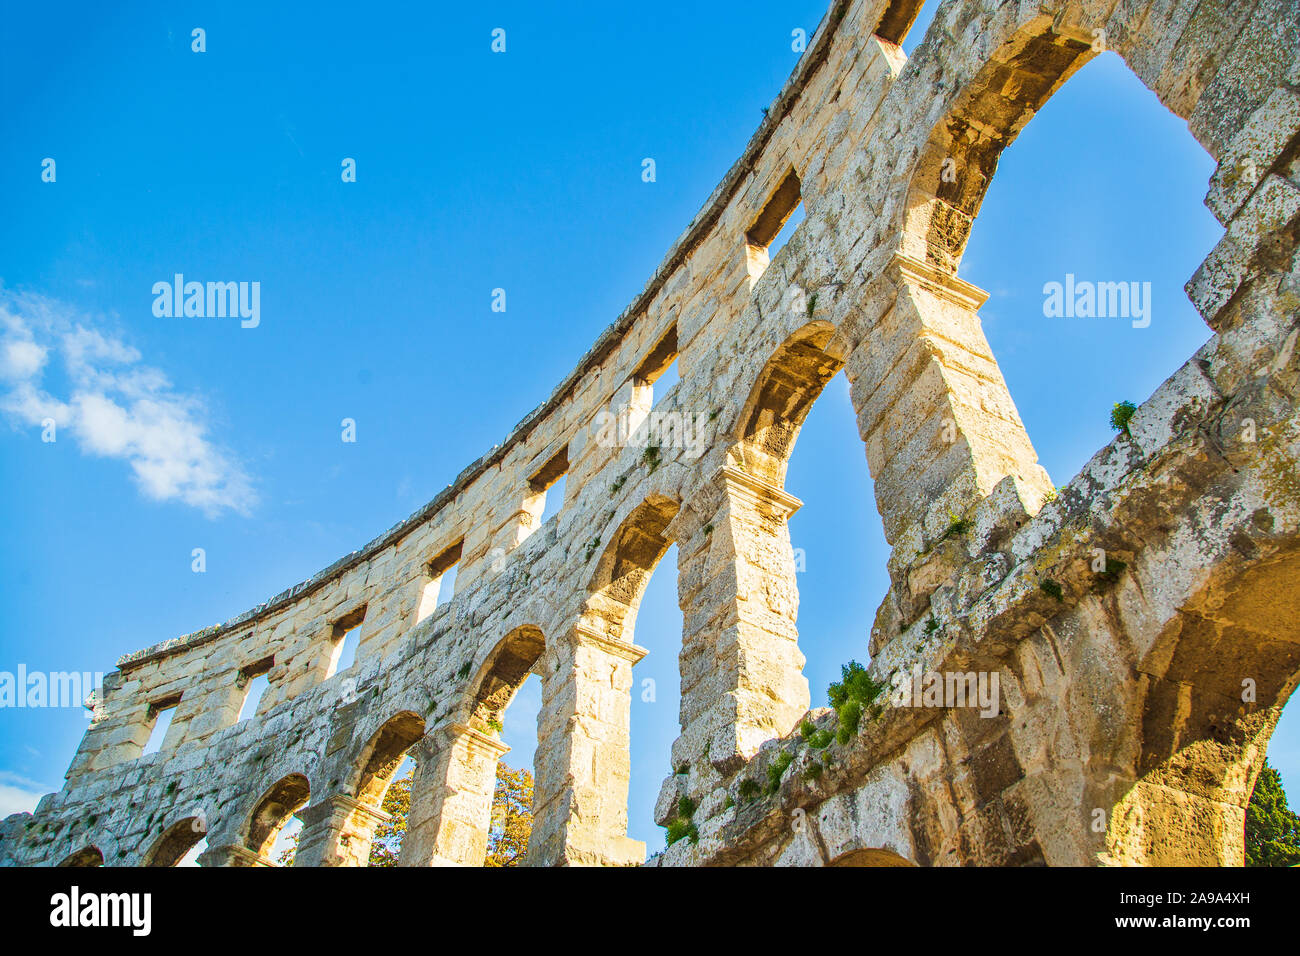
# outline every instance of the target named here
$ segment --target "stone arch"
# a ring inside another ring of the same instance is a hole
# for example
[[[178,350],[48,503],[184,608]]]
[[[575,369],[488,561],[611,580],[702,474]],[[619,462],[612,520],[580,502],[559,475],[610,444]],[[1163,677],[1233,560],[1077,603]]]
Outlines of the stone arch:
[[[1300,551],[1293,547],[1239,571],[1232,579],[1210,582],[1168,622],[1138,666],[1140,685],[1140,742],[1135,779],[1108,815],[1105,854],[1119,863],[1150,865],[1242,865],[1244,854],[1244,816],[1272,734],[1283,708],[1300,681]]]
[[[348,789],[361,802],[377,808],[381,803],[394,775],[407,753],[425,735],[425,720],[413,711],[401,711],[389,718],[371,737],[362,749],[354,765]]]
[[[391,818],[382,809],[384,797],[407,753],[425,737],[425,721],[418,713],[403,710],[388,718],[351,757],[342,791],[325,796],[297,814],[303,825],[294,859],[294,866],[363,866],[368,864],[377,826]]]
[[[1069,77],[1096,55],[1090,44],[1076,38],[1053,33],[1050,19],[1039,18],[1011,36],[986,61],[983,67],[966,85],[945,116],[934,125],[916,163],[904,205],[903,253],[955,276],[975,218],[1004,149],[1011,144],[1037,112]]]
[[[149,867],[175,867],[193,847],[206,838],[207,833],[205,821],[199,816],[190,816],[178,821],[167,828],[151,847],[144,857],[143,865]]]
[[[790,336],[767,362],[751,390],[738,420],[736,444],[731,453],[731,461],[748,473],[778,488],[783,486],[788,462],[803,421],[826,385],[844,365],[845,356],[833,325],[823,320],[804,325]]]
[[[531,625],[524,625],[514,629],[496,645],[480,668],[474,682],[465,722],[479,731],[489,731],[494,723],[500,723],[511,700],[536,667],[547,646],[541,629]]]
[[[308,802],[310,795],[310,784],[305,774],[291,773],[281,779],[262,794],[249,814],[242,829],[244,848],[265,859],[280,831],[293,815]]]
[[[1004,149],[1011,144],[1039,110],[1069,78],[1103,50],[1114,51],[1167,109],[1189,123],[1190,131],[1215,160],[1235,129],[1283,78],[1287,63],[1268,61],[1273,51],[1265,44],[1236,44],[1248,18],[1218,18],[1213,28],[1185,29],[1182,23],[1166,24],[1177,40],[1173,50],[1181,69],[1166,63],[1169,39],[1159,20],[1173,14],[1150,2],[1148,11],[1117,11],[1108,19],[1090,19],[1082,8],[1065,8],[1054,16],[1037,13],[1019,20],[994,21],[988,28],[992,52],[980,58],[977,69],[961,82],[943,115],[934,123],[912,169],[901,208],[901,254],[955,276],[975,218]],[[1215,90],[1229,108],[1218,121],[1197,105],[1231,52],[1238,77],[1252,76],[1251,89]],[[951,30],[980,18],[976,2],[950,9],[940,27]],[[1193,69],[1199,73],[1196,81],[1184,81]],[[911,0],[896,0],[895,6],[904,9]],[[933,51],[918,47],[917,59]]]
[[[481,866],[486,858],[498,761],[509,750],[498,738],[507,706],[546,652],[546,641],[542,631],[531,624],[515,628],[494,646],[468,685],[471,689],[451,720],[423,737],[417,745],[416,772],[412,787],[410,817],[399,864],[406,866],[449,864]]]
[[[848,851],[827,862],[827,866],[834,867],[916,867],[915,863],[893,851],[881,848],[868,848]]]
[[[63,867],[98,867],[104,865],[104,858],[102,853],[95,845],[87,845],[66,857],[56,866]]]
[[[614,640],[630,641],[627,636],[633,631],[640,599],[660,559],[671,544],[667,529],[680,508],[677,501],[664,495],[652,494],[629,513],[619,526],[598,560],[587,588],[587,597],[582,614],[582,623]]]
[[[683,545],[683,575],[690,569],[716,568],[719,578],[696,597],[683,593],[683,611],[696,620],[716,620],[724,636],[710,639],[702,629],[688,625],[683,650],[682,735],[673,746],[673,767],[709,765],[724,775],[732,772],[766,740],[789,733],[808,709],[810,697],[796,623],[799,599],[794,555],[787,520],[802,504],[784,490],[787,467],[803,422],[828,383],[846,364],[845,340],[832,323],[814,319],[795,328],[772,351],[753,382],[739,413],[725,465],[712,476],[714,487],[692,508],[691,539]],[[664,825],[678,799],[661,790],[658,812]],[[664,783],[674,794],[685,782],[674,777]]]
[[[645,861],[645,844],[627,837],[632,668],[647,652],[631,642],[638,607],[650,578],[672,541],[670,526],[680,511],[678,500],[653,493],[626,514],[603,549],[588,580],[585,600],[578,618],[549,651],[543,673],[543,695],[539,724],[534,800],[534,822],[527,858],[529,865],[636,865]]]

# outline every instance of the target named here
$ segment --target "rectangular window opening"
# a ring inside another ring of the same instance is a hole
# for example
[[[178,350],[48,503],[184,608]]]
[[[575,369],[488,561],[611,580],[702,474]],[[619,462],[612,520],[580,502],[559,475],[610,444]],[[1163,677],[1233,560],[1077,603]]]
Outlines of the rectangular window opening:
[[[174,719],[176,708],[180,701],[180,695],[176,695],[150,704],[147,711],[147,718],[152,724],[150,735],[141,754],[146,755],[160,751],[163,743]]]
[[[772,258],[787,241],[804,218],[800,180],[795,170],[791,168],[746,234],[747,258],[751,279],[756,280],[766,269]]]
[[[457,567],[462,555],[463,539],[442,551],[426,565],[425,579],[417,612],[417,623],[425,618],[439,606],[451,600],[454,595]]]
[[[251,718],[256,715],[263,696],[269,687],[269,672],[274,664],[273,656],[241,668],[237,682],[245,691],[244,699],[236,722]]]
[[[332,629],[333,650],[330,665],[327,672],[326,679],[348,669],[355,663],[361,635],[361,627],[367,608],[363,605],[334,623]]]
[[[649,402],[652,407],[679,382],[677,362],[678,352],[677,328],[675,322],[667,331],[634,373],[635,385],[652,388]]]
[[[543,524],[563,508],[566,478],[569,467],[567,444],[541,467],[529,481],[529,489],[533,496],[541,495],[543,499],[541,506],[538,523]],[[532,504],[533,509],[537,507],[535,499]]]

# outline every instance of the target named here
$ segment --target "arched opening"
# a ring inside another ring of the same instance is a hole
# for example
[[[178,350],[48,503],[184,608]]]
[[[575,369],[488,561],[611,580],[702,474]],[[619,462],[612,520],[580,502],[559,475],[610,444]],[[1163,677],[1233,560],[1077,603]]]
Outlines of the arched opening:
[[[247,849],[268,860],[272,859],[272,851],[277,845],[277,839],[296,812],[307,804],[310,794],[310,786],[306,776],[299,774],[290,774],[275,784],[258,800],[249,816],[244,828],[244,844]]]
[[[169,826],[151,848],[145,858],[144,865],[150,867],[172,867],[180,865],[189,857],[195,857],[194,849],[206,838],[206,826],[202,817],[193,816],[183,819]]]
[[[651,575],[670,545],[667,531],[680,506],[674,499],[654,493],[628,513],[596,558],[599,538],[589,547],[586,561],[594,561],[581,614],[564,638],[557,641],[552,663],[543,669],[544,689],[539,725],[539,748],[547,760],[538,766],[530,865],[634,865],[644,862],[646,843],[629,837],[628,800],[631,775],[631,740],[633,667],[646,653],[633,642],[638,611]]]
[[[886,566],[889,554],[874,501],[874,488],[846,375],[840,375],[846,358],[832,325],[816,321],[795,332],[771,357],[754,387],[741,418],[740,439],[731,456],[746,472],[795,497],[799,504],[788,520],[794,588],[795,636],[800,637],[800,651],[809,652],[805,635],[815,635],[816,655],[804,666],[812,701],[823,705],[827,686],[840,678],[840,667],[851,659],[867,660],[866,633],[889,584]]]
[[[480,672],[467,726],[493,740],[501,741],[502,752],[496,760],[481,759],[478,789],[489,797],[481,823],[483,832],[481,863],[488,866],[516,866],[524,860],[531,830],[534,777],[533,761],[538,733],[537,719],[541,704],[541,683],[536,671],[545,649],[545,639],[539,628],[520,627],[503,639]],[[519,743],[519,752],[511,759],[505,755],[515,749],[514,742]]]
[[[94,867],[103,866],[104,862],[102,852],[96,847],[92,845],[83,848],[70,855],[58,864],[59,867]]]
[[[537,720],[541,705],[541,681],[535,672],[545,648],[545,639],[538,629],[526,627],[516,630],[503,641],[480,680],[475,696],[470,726],[501,740],[510,756],[503,754],[492,769],[491,794],[483,861],[489,867],[517,866],[525,859],[532,825],[532,809],[535,775],[534,760],[538,730]]]
[[[505,713],[516,693],[536,666],[545,646],[545,640],[540,630],[530,627],[520,627],[502,640],[481,670],[470,709],[470,725],[480,731],[499,735],[502,729]]]
[[[655,568],[671,543],[664,533],[679,508],[677,502],[667,497],[655,496],[640,505],[625,519],[600,557],[588,589],[588,597],[583,614],[583,622],[609,638],[631,644],[640,600]]]
[[[739,441],[731,454],[734,462],[746,472],[778,488],[784,486],[787,465],[800,429],[808,413],[825,386],[844,365],[844,356],[830,323],[816,322],[804,327],[789,338],[769,361],[753,389],[740,418]]]
[[[858,431],[847,375],[837,374],[827,383],[799,429],[797,447],[791,448],[784,488],[803,503],[788,521],[798,593],[797,629],[813,706],[828,706],[828,686],[842,679],[842,666],[851,661],[870,662],[868,642],[873,621],[890,585],[888,570],[889,548],[875,503],[874,487]]]
[[[425,723],[421,716],[408,710],[391,717],[372,737],[363,750],[359,773],[354,788],[356,799],[370,806],[379,807],[408,751],[425,735]]]
[[[425,736],[425,722],[421,716],[411,711],[403,711],[393,716],[375,733],[362,751],[354,792],[359,802],[386,815],[388,819],[375,825],[372,816],[353,814],[348,821],[347,835],[349,843],[368,844],[365,861],[370,866],[396,866],[409,815],[411,787],[416,767],[411,750]],[[353,846],[352,851],[359,856],[362,851]]]
[[[941,288],[961,270],[963,277],[992,291],[972,325],[975,340],[987,329],[987,349],[1024,414],[1038,453],[1058,481],[1069,477],[1113,437],[1112,406],[1141,402],[1188,360],[1211,334],[1182,288],[1223,233],[1202,202],[1215,162],[1190,135],[1186,118],[1194,102],[1174,102],[1184,115],[1174,115],[1105,44],[1059,34],[1041,19],[1020,30],[995,52],[932,132],[918,162],[905,203],[902,256],[933,270],[931,285]],[[1118,861],[1163,864],[1238,862],[1241,858],[1243,815],[1267,747],[1296,678],[1295,635],[1279,625],[1262,594],[1293,594],[1298,570],[1283,553],[1230,583],[1220,582],[1204,605],[1182,608],[1133,674],[1144,692],[1137,780],[1108,813],[1105,854]],[[1243,681],[1250,681],[1258,702],[1243,700]]]
[[[1171,620],[1140,666],[1145,679],[1138,778],[1114,807],[1106,840],[1108,853],[1120,862],[1153,865],[1239,865],[1243,862],[1245,813],[1270,741],[1286,703],[1300,680],[1300,633],[1294,623],[1300,616],[1300,552],[1291,550],[1258,563],[1230,578],[1213,582]]]
[[[1077,474],[1090,457],[1114,438],[1109,412],[1117,401],[1143,402],[1205,342],[1210,333],[1182,287],[1222,235],[1222,229],[1202,200],[1215,164],[1179,118],[1167,110],[1113,51],[1092,58],[1042,106],[1020,136],[997,159],[997,172],[979,202],[979,218],[961,255],[961,277],[990,291],[978,317],[1041,463],[1058,485]]]
[[[1040,19],[1004,42],[932,131],[917,163],[904,205],[902,255],[935,271],[938,286],[960,269],[963,279],[990,290],[988,301],[971,309],[969,337],[945,364],[955,368],[975,356],[1006,381],[1007,392],[957,420],[962,432],[995,427],[1002,442],[1025,442],[1059,482],[1070,477],[1113,437],[1112,406],[1145,399],[1207,339],[1209,331],[1182,288],[1223,232],[1201,200],[1215,163],[1189,133],[1185,120],[1170,112],[1105,43],[1059,34]]]
[[[913,862],[890,850],[878,848],[853,850],[843,854],[828,862],[827,866],[838,867],[907,867],[916,866]]]
[[[665,847],[666,831],[654,822],[656,798],[661,782],[677,770],[672,761],[672,747],[681,729],[679,722],[681,677],[679,667],[682,643],[683,615],[679,604],[678,583],[679,548],[672,543],[658,560],[640,596],[636,616],[635,643],[648,650],[646,656],[634,666],[629,737],[631,757],[628,805],[628,836],[644,843],[650,856]]]

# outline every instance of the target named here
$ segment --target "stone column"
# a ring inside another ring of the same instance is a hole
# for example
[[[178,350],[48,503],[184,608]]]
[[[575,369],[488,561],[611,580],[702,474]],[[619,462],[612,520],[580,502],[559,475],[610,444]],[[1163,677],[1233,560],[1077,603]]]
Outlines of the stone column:
[[[727,466],[716,471],[712,479],[718,503],[710,523],[692,536],[682,578],[694,582],[692,593],[682,595],[685,619],[681,667],[682,672],[681,737],[674,749],[674,763],[706,759],[723,775],[732,772],[766,740],[788,733],[809,707],[809,689],[802,672],[805,659],[797,644],[798,591],[787,520],[802,505],[798,499],[740,469]]]
[[[887,541],[894,545],[907,528],[930,515],[964,514],[1006,476],[1015,474],[1026,487],[1045,494],[1052,486],[1035,453],[976,315],[988,293],[927,263],[896,255],[886,271],[897,291],[892,306],[867,331],[846,362],[860,433],[863,437]]]
[[[534,819],[526,863],[533,866],[578,865],[638,865],[645,860],[645,844],[627,837],[627,799],[630,774],[629,737],[632,666],[646,655],[646,649],[614,640],[580,623],[556,646],[554,663],[545,669],[534,796]]]
[[[238,844],[228,844],[209,848],[197,858],[200,867],[274,867],[276,863]]]
[[[399,860],[400,866],[481,866],[486,856],[497,764],[509,748],[498,740],[463,724],[453,724],[438,729],[427,735],[411,749],[416,761],[407,827]]]
[[[392,819],[388,814],[366,805],[347,795],[339,794],[301,810],[296,814],[303,824],[294,858],[294,866],[367,866],[375,829],[382,823]]]

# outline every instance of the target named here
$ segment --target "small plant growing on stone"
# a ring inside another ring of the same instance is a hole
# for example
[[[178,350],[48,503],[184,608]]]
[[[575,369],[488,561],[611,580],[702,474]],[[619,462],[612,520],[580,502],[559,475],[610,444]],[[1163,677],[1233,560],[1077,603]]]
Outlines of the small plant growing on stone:
[[[584,561],[590,561],[590,560],[600,545],[600,538],[597,536],[592,539],[586,546],[584,557]]]
[[[1110,583],[1116,582],[1127,567],[1127,563],[1119,559],[1111,558],[1108,556],[1105,561],[1105,567],[1103,571],[1097,573],[1098,577]]]
[[[674,768],[674,775],[685,775],[689,773],[690,767],[689,763],[683,763]]]
[[[679,818],[675,818],[667,824],[666,833],[666,843],[670,846],[684,838],[690,837],[692,843],[698,843],[698,830],[693,822]]]
[[[1040,589],[1045,593],[1054,598],[1059,602],[1063,601],[1063,591],[1060,584],[1051,578],[1043,580],[1040,584]]]
[[[682,796],[678,802],[676,815],[666,826],[666,843],[670,845],[684,838],[689,837],[692,843],[698,842],[698,830],[692,820],[696,807],[696,803],[687,796]]]
[[[713,531],[713,526],[711,522],[704,527],[703,531],[705,535],[711,535]]]
[[[802,775],[803,779],[810,781],[816,780],[822,775],[824,768],[820,762],[814,762],[804,769]]]
[[[741,799],[746,802],[750,802],[760,793],[760,787],[758,782],[750,778],[745,778],[740,783],[738,789],[738,794]]]
[[[708,420],[711,421],[716,420],[720,413],[721,409],[715,409],[709,413]]]
[[[838,743],[842,746],[848,743],[857,732],[860,722],[862,711],[862,705],[860,701],[854,700],[847,700],[838,712],[839,720],[836,737]]]
[[[818,294],[814,292],[807,300],[807,304],[806,313],[809,318],[813,316],[818,296]]]
[[[931,616],[926,623],[924,630],[927,635],[937,632],[940,628],[939,623],[935,617]]]
[[[1133,403],[1128,401],[1120,401],[1113,406],[1110,416],[1110,424],[1112,428],[1130,438],[1131,438],[1130,423],[1137,409]]]
[[[972,522],[958,516],[949,510],[948,515],[950,520],[949,524],[942,537],[944,539],[954,536],[958,536],[966,534],[972,528]]]
[[[619,492],[619,491],[624,485],[626,481],[626,475],[621,475],[611,484],[611,497]]]
[[[875,706],[876,699],[889,687],[886,682],[873,680],[863,665],[853,660],[842,666],[842,679],[828,686],[828,698],[838,717],[837,742],[844,745],[856,734],[863,711],[870,708],[873,716],[880,712]]]
[[[650,472],[653,473],[662,462],[660,454],[660,447],[655,444],[648,444],[643,454],[643,459],[648,466]]]
[[[809,719],[805,718],[800,722],[799,730],[801,737],[805,740],[809,739],[816,733],[816,727]]]
[[[504,729],[502,722],[496,718],[489,718],[486,723],[490,730],[498,734],[502,733]]]
[[[468,677],[472,665],[472,661],[466,661],[458,671],[457,674],[457,679],[464,679]]]
[[[793,761],[793,754],[782,750],[769,764],[766,771],[768,779],[767,794],[775,794],[779,789],[782,777]]]
[[[728,793],[725,800],[722,808],[724,812],[730,809],[735,805],[732,797],[730,793]]]

